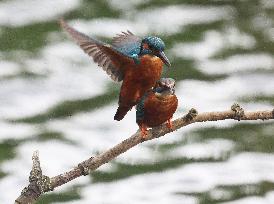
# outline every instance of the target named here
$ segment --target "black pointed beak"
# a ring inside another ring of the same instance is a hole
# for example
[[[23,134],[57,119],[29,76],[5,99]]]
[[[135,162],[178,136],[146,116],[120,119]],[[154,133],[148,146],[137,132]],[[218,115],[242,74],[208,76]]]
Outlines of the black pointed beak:
[[[171,65],[168,59],[163,51],[161,51],[158,53],[158,56],[169,68]]]

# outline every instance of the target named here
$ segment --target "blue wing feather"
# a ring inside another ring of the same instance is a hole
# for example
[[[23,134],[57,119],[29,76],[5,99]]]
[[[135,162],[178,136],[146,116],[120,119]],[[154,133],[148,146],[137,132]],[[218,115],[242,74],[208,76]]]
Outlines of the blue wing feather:
[[[113,38],[113,42],[112,45],[118,50],[128,56],[132,56],[132,57],[136,56],[140,53],[141,47],[141,42],[142,42],[141,38],[140,38],[129,31],[125,32],[123,32],[120,34]]]

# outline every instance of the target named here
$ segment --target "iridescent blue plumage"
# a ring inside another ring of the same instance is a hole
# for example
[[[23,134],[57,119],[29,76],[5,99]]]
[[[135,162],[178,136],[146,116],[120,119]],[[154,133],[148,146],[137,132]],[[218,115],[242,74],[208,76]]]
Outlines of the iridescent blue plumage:
[[[164,53],[165,45],[163,41],[159,38],[155,36],[149,36],[144,38],[143,37],[141,49],[139,56],[145,55],[147,54],[154,55],[160,58],[166,65],[171,66],[171,65],[168,59],[165,55]]]
[[[135,63],[139,64],[139,57],[143,55],[149,54],[153,54],[161,52],[163,52],[165,48],[165,45],[163,41],[159,38],[155,36],[149,36],[142,39],[134,35],[129,31],[128,32],[124,32],[116,37],[114,39],[113,45],[117,50],[125,55],[130,57],[134,59]],[[145,44],[149,45],[145,47],[142,46]]]
[[[147,43],[152,50],[164,51],[165,47],[165,45],[163,41],[158,37],[154,36],[147,36],[149,37],[145,37],[143,40],[144,43]]]
[[[128,43],[127,45],[120,46],[122,47],[117,47],[117,51],[118,50],[122,53],[129,56],[139,55],[141,46],[141,42],[130,42],[132,43]]]
[[[117,36],[113,38],[113,44],[112,42],[113,47],[117,49],[117,50],[125,55],[130,56],[134,58],[138,57],[140,52],[141,48],[142,39],[135,35],[129,31],[125,32],[122,32],[122,34],[118,34]]]

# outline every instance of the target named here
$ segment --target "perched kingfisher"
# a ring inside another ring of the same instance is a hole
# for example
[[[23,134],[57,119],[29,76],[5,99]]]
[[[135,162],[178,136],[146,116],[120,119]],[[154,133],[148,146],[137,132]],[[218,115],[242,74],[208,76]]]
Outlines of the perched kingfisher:
[[[64,20],[60,20],[60,25],[77,43],[83,50],[87,54],[92,57],[95,63],[102,67],[113,80],[118,82],[123,81],[120,92],[119,101],[119,106],[115,115],[114,119],[119,121],[123,119],[126,114],[132,107],[136,105],[142,96],[155,85],[156,81],[160,79],[164,63],[170,67],[170,63],[164,52],[165,46],[164,42],[159,38],[154,36],[150,36],[143,38],[138,37],[129,31],[119,34],[113,38],[112,44],[108,44],[92,38],[76,30],[68,25]]]
[[[136,107],[136,122],[139,126],[143,138],[147,138],[147,127],[155,127],[166,122],[168,128],[172,129],[172,124],[171,120],[177,108],[178,104],[178,100],[175,94],[175,80],[171,78],[161,78],[156,84],[154,88],[146,92],[139,102]]]

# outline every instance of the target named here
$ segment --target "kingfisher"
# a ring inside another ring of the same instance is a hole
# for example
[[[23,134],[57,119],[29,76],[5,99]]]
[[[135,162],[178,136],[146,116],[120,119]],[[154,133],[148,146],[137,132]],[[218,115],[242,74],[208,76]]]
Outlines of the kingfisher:
[[[147,127],[155,127],[165,123],[169,129],[173,128],[172,122],[171,120],[177,108],[178,104],[178,100],[175,94],[175,80],[171,78],[161,78],[156,84],[154,88],[146,92],[142,97],[136,107],[136,122],[141,130],[141,134],[144,139],[147,137]]]
[[[61,27],[72,37],[85,53],[87,53],[114,81],[118,82],[122,81],[122,85],[120,90],[118,106],[114,119],[118,121],[122,120],[129,110],[138,103],[140,99],[146,92],[154,87],[156,83],[156,81],[160,79],[164,63],[170,68],[171,65],[164,52],[165,46],[164,42],[159,37],[151,36],[141,38],[135,35],[131,31],[122,32],[114,37],[111,44],[105,43],[90,37],[76,30],[70,26],[63,20],[61,18],[60,23]]]

